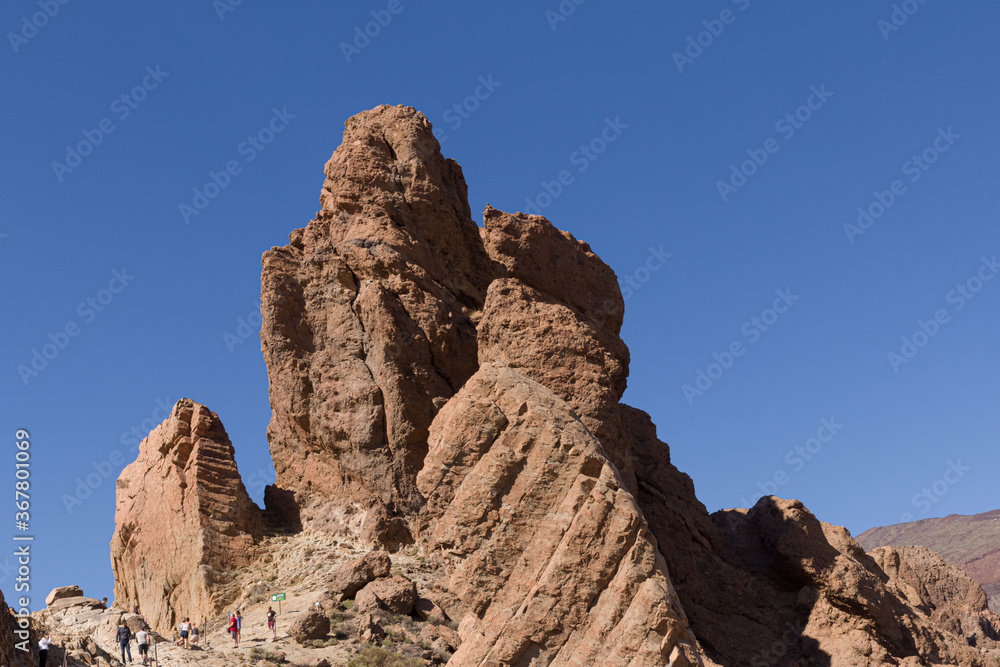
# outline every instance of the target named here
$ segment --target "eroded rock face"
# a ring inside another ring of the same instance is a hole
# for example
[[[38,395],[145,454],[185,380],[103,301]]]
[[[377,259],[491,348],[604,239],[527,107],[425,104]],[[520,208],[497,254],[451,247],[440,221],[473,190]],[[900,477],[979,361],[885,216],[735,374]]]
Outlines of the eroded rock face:
[[[857,537],[857,541],[867,550],[871,551],[877,547],[915,545],[924,546],[941,555],[946,561],[959,567],[982,586],[987,595],[992,610],[1000,614],[1000,509],[975,515],[951,515],[941,518],[932,518],[870,529]],[[961,462],[951,462],[955,469],[961,472]]]
[[[0,664],[15,667],[26,667],[37,664],[37,637],[35,631],[29,631],[29,636],[21,637],[15,634],[15,629],[19,629],[12,614],[5,601],[2,591],[0,591]],[[27,651],[17,650],[16,643],[27,642],[22,645],[30,650]]]
[[[735,667],[774,664],[808,663],[855,666],[943,664],[987,667],[991,661],[945,623],[939,623],[917,597],[908,598],[879,560],[866,554],[845,529],[818,521],[799,501],[764,497],[750,510],[724,510],[710,516],[695,496],[690,479],[670,464],[668,446],[656,439],[655,428],[643,412],[623,406],[623,420],[632,441],[640,505],[661,545],[682,604],[706,657],[715,663]]]
[[[461,646],[453,659],[459,665],[548,663],[662,665],[669,659],[697,661],[694,643],[662,558],[635,501],[601,450],[600,444],[559,396],[511,368],[485,364],[442,410],[432,426],[429,455],[417,481],[428,502],[430,524],[422,536],[428,550],[440,553],[451,565],[446,587],[461,599],[468,610],[460,624]]]
[[[178,616],[207,617],[217,612],[239,592],[231,589],[232,570],[248,563],[263,532],[260,512],[250,499],[237,471],[233,447],[219,418],[206,407],[186,398],[177,401],[169,417],[142,441],[138,459],[123,470],[117,482],[116,528],[111,544],[116,606],[130,609],[136,605],[153,628],[167,633],[178,623]]]
[[[505,213],[489,207],[484,212],[484,240],[498,276],[490,286],[479,328],[479,362],[508,366],[541,383],[568,402],[576,414],[601,443],[631,491],[635,491],[628,442],[621,439],[618,401],[626,389],[629,351],[619,336],[624,305],[614,272],[592,252],[588,245],[557,229],[543,217]]]
[[[979,647],[1000,648],[1000,617],[989,609],[984,589],[961,569],[947,562],[939,555],[924,546],[894,547],[875,548],[871,555],[890,579],[890,583],[897,588],[909,603],[925,612],[940,628],[965,639],[971,645]]]
[[[382,106],[347,121],[342,144],[327,164],[321,201],[323,209],[307,227],[291,233],[289,245],[266,252],[262,262],[262,348],[268,368],[273,415],[268,434],[279,488],[293,492],[304,523],[309,527],[363,537],[370,545],[394,548],[413,539],[401,517],[414,515],[423,503],[413,483],[426,451],[427,430],[437,410],[477,369],[476,334],[472,314],[481,308],[492,273],[475,222],[471,219],[465,182],[459,165],[442,157],[428,121],[412,108]]]

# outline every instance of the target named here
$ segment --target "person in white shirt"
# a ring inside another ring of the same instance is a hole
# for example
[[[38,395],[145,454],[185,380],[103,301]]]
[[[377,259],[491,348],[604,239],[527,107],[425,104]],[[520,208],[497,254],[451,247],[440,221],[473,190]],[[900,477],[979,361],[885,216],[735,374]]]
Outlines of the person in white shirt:
[[[39,654],[39,667],[45,667],[48,654],[48,650],[51,644],[51,640],[48,634],[40,639],[38,644]]]
[[[135,636],[142,665],[147,665],[148,663],[149,635],[143,627],[137,632]]]

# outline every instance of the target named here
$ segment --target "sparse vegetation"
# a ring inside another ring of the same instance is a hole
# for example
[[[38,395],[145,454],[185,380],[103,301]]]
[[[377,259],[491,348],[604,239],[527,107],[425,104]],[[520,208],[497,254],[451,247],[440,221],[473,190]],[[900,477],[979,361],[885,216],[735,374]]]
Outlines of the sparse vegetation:
[[[283,664],[287,662],[285,654],[281,652],[273,652],[258,648],[253,648],[250,652],[249,662],[253,664],[260,662],[265,662],[273,664]]]
[[[347,667],[420,667],[424,664],[422,660],[408,657],[380,647],[368,646],[363,648],[347,663]]]

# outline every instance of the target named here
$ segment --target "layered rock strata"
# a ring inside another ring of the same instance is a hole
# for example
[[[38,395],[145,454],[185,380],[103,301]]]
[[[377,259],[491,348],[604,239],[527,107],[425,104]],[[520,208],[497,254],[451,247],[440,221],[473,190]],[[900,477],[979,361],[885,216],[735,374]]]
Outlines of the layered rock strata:
[[[116,528],[111,543],[111,557],[115,580],[115,604],[120,608],[137,607],[153,628],[167,633],[177,624],[179,616],[205,617],[215,613],[240,592],[231,587],[234,571],[252,560],[255,545],[262,538],[262,521],[259,509],[250,499],[237,471],[232,444],[218,416],[203,405],[186,398],[177,401],[169,417],[142,441],[137,460],[124,469],[117,482]]]

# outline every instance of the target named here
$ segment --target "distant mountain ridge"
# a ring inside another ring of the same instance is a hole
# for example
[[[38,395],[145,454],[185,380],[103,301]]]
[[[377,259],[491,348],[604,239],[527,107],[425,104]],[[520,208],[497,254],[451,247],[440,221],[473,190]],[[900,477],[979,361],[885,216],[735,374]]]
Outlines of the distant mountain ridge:
[[[1000,612],[1000,509],[974,515],[954,515],[874,528],[863,533],[855,539],[867,552],[881,546],[900,546],[913,545],[924,546],[938,553],[948,562],[960,567],[973,579],[981,584],[987,595],[991,611]]]

